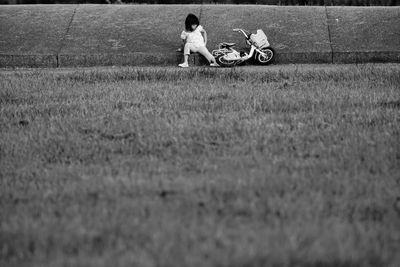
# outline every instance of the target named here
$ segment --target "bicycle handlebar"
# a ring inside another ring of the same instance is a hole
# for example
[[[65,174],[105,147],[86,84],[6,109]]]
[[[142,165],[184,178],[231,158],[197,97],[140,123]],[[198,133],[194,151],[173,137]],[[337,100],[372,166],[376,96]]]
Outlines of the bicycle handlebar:
[[[237,28],[233,29],[234,32],[240,32],[245,35],[246,38],[250,38],[249,37],[251,33],[243,29]]]

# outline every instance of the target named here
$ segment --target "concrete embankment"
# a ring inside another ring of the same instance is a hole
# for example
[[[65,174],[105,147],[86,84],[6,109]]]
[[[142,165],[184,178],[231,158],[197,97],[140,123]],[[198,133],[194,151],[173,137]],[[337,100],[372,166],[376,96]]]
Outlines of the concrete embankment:
[[[200,16],[201,23],[207,31],[209,41],[207,46],[211,51],[221,41],[237,42],[239,48],[244,46],[244,39],[240,34],[232,32],[232,28],[244,28],[254,32],[260,28],[265,31],[271,44],[277,52],[275,63],[352,63],[375,62],[400,62],[400,7],[290,7],[235,5],[36,5],[32,6],[0,6],[0,67],[56,67],[114,65],[174,65],[177,61],[177,55],[175,51],[181,44],[179,37],[186,14],[193,13]]]

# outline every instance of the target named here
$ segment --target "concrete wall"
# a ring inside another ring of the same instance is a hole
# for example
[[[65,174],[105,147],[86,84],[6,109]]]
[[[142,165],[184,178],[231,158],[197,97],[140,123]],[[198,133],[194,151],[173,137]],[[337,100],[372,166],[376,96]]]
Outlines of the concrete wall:
[[[176,50],[180,45],[179,35],[183,28],[184,19],[189,12],[200,16],[201,23],[208,32],[209,41],[207,45],[210,51],[221,41],[237,42],[239,47],[244,47],[244,38],[230,30],[238,26],[253,31],[259,28],[264,30],[277,53],[276,63],[344,63],[379,62],[400,62],[400,7],[297,7],[214,5],[43,5],[33,6],[0,6],[0,67],[53,67],[107,65],[175,65],[177,60]]]

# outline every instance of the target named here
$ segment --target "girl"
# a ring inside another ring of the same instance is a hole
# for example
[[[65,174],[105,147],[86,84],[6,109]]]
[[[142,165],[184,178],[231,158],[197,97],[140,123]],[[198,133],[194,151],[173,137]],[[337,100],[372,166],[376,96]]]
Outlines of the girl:
[[[181,39],[183,39],[184,45],[184,63],[177,65],[183,68],[188,67],[188,57],[191,52],[197,52],[203,55],[210,62],[210,66],[218,66],[214,58],[211,53],[207,50],[206,46],[207,40],[207,33],[200,24],[199,19],[193,14],[189,14],[185,21],[185,31],[183,31],[181,35]]]

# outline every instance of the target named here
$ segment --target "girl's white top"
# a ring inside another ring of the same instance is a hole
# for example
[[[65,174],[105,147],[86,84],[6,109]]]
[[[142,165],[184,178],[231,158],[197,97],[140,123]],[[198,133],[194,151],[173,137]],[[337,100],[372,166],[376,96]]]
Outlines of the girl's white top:
[[[202,36],[201,32],[203,31],[203,27],[200,25],[199,24],[195,30],[191,32],[183,31],[181,34],[181,39],[186,40],[186,43],[190,43],[194,44],[198,46],[203,46],[205,45],[203,36]]]

